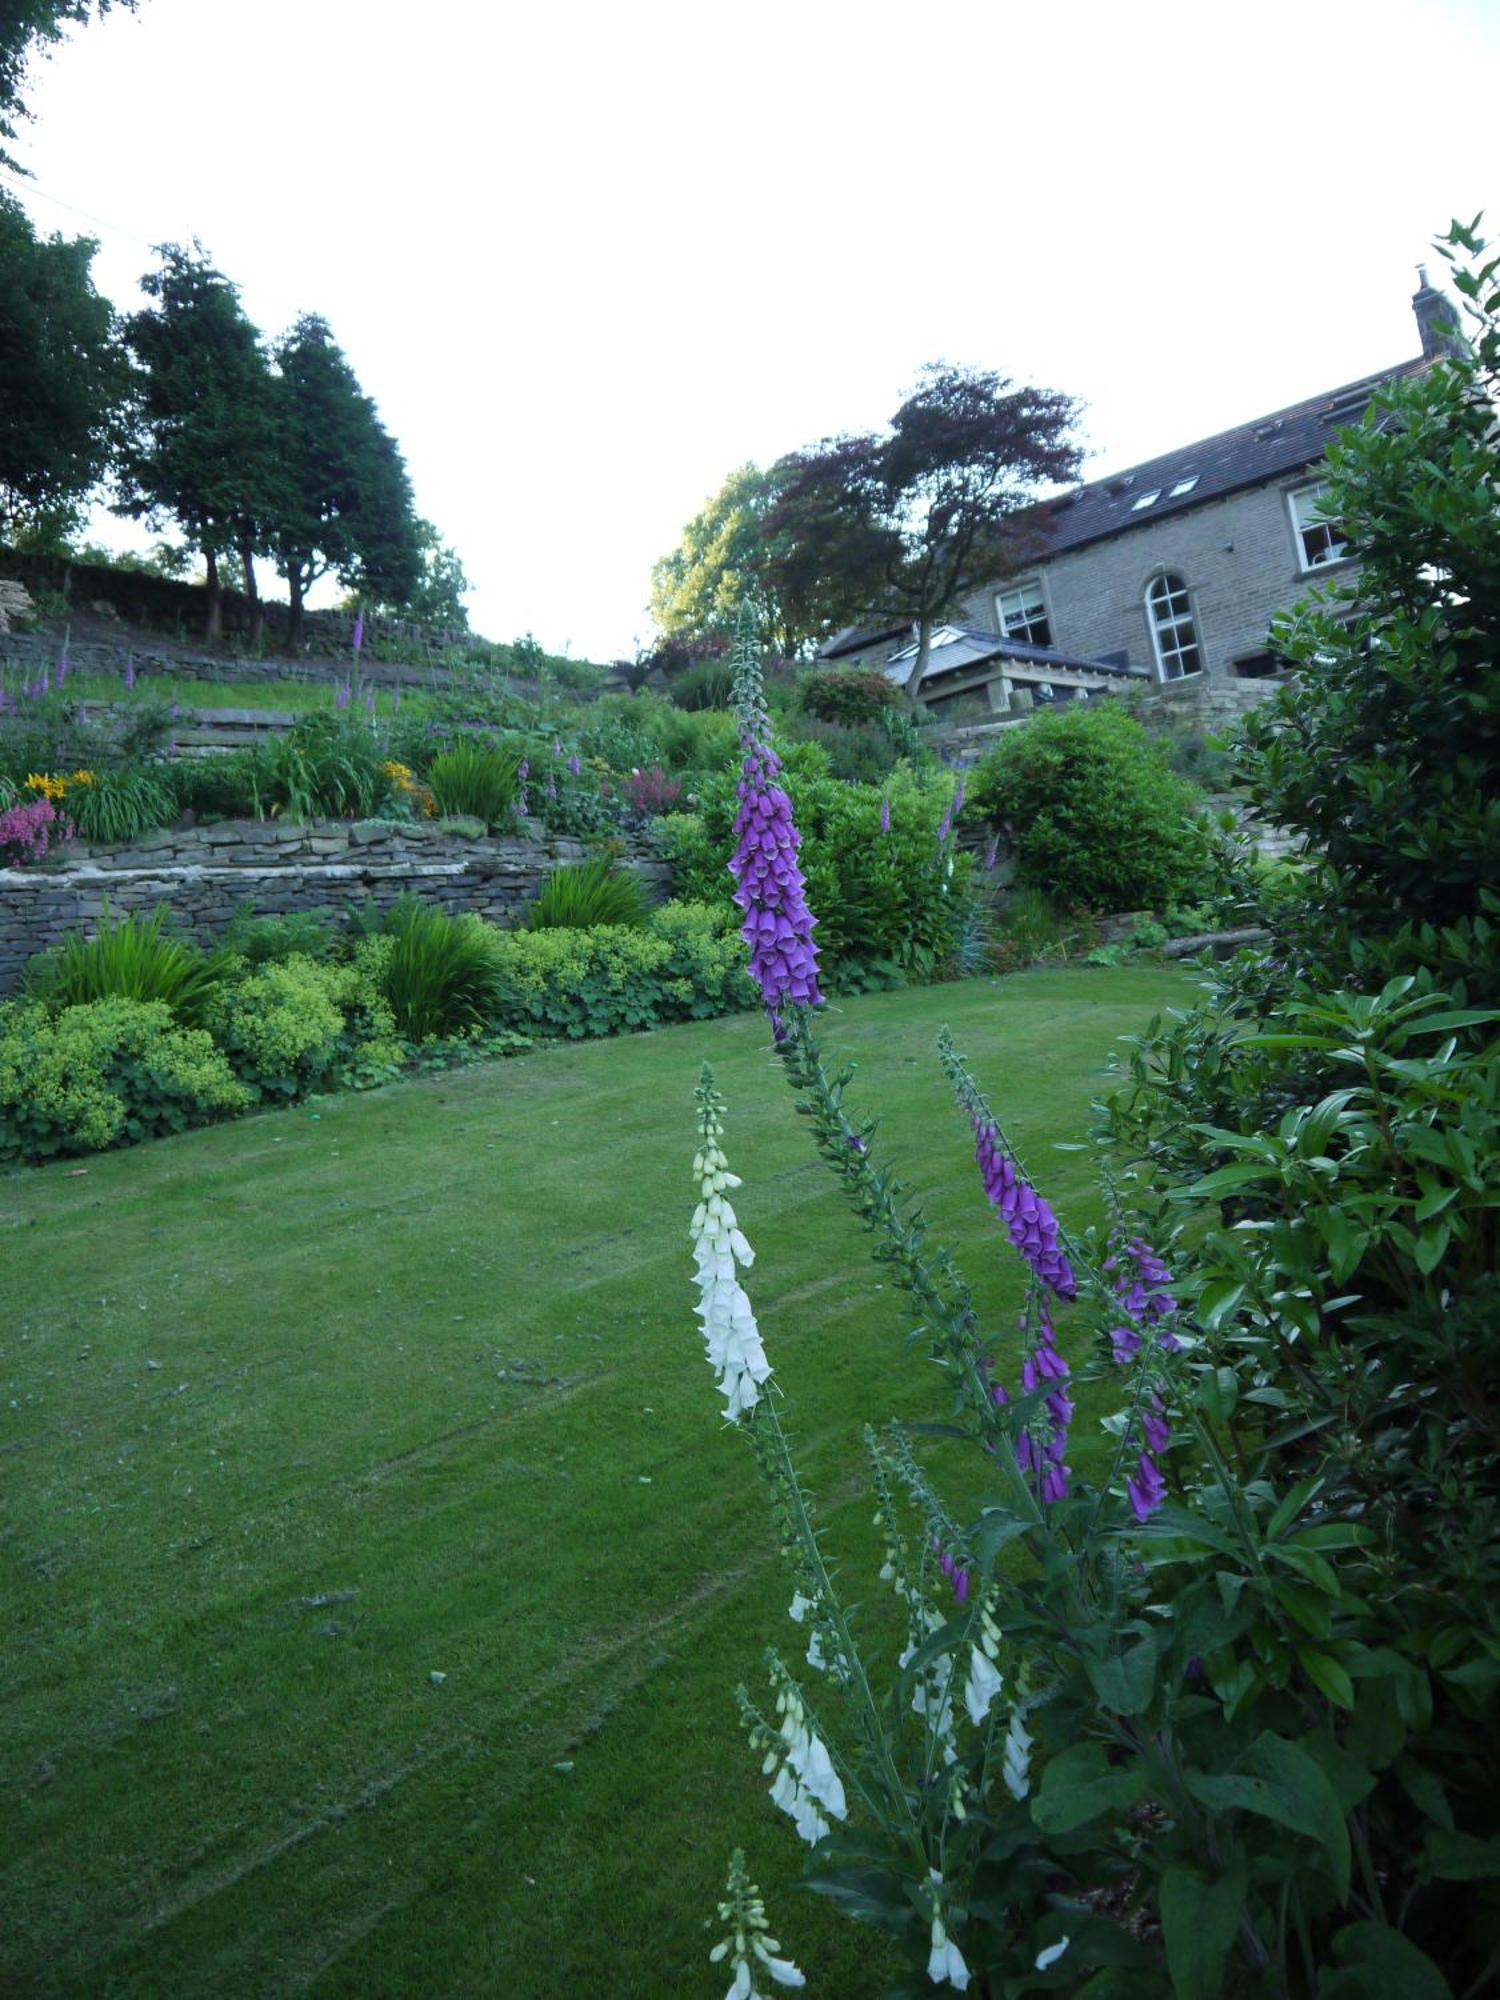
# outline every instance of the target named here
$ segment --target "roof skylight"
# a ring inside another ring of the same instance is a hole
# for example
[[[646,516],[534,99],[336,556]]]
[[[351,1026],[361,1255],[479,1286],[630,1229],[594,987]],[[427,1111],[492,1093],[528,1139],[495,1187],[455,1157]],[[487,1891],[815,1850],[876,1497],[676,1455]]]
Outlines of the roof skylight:
[[[1192,491],[1199,481],[1199,475],[1193,474],[1179,480],[1171,486],[1168,498],[1180,497]]]
[[[1161,495],[1161,488],[1155,488],[1148,491],[1139,496],[1132,504],[1132,511],[1142,511],[1153,505]]]

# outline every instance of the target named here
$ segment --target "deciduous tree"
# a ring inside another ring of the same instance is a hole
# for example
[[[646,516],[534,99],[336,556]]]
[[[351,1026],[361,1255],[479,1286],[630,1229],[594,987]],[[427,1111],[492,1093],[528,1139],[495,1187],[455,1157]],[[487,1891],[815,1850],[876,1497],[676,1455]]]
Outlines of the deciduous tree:
[[[126,372],[111,306],[94,288],[90,266],[98,245],[90,239],[38,238],[19,204],[0,193],[0,534],[9,539],[28,524],[44,520],[56,527],[76,525],[77,505],[102,476],[118,438]]]
[[[112,4],[133,10],[138,0],[6,0],[0,11],[0,140],[13,141],[16,137],[15,119],[28,115],[22,96],[28,57],[60,40],[68,26],[82,23],[107,12]],[[0,164],[22,172],[15,160],[0,145]]]
[[[207,637],[217,639],[222,629],[221,560],[231,553],[239,555],[250,600],[258,606],[253,560],[277,511],[280,471],[272,377],[257,331],[242,310],[236,290],[196,244],[189,250],[171,244],[160,249],[161,268],[142,279],[142,289],[155,303],[126,322],[126,338],[138,364],[137,424],[122,465],[123,510],[158,521],[163,514],[173,515],[206,562],[209,601]]]
[[[772,470],[778,496],[763,525],[768,586],[807,612],[817,604],[839,621],[850,615],[903,616],[917,628],[918,653],[906,690],[912,703],[918,700],[934,628],[982,577],[1002,572],[1016,560],[1018,521],[1042,487],[1075,477],[1081,456],[1069,433],[1078,413],[1073,399],[1049,390],[1016,387],[996,373],[934,364],[923,370],[916,391],[900,406],[885,433],[835,437],[785,459]]]
[[[401,455],[323,319],[309,314],[299,320],[277,350],[276,396],[281,473],[272,538],[278,570],[287,583],[291,605],[289,640],[294,647],[302,643],[304,598],[313,582],[328,572],[373,600],[404,607],[420,581],[421,559],[411,488]]]

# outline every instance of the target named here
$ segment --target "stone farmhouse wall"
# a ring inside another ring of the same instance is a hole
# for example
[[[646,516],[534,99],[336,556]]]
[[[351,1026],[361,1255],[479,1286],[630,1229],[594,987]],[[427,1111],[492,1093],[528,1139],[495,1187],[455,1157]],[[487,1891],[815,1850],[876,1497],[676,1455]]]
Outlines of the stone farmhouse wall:
[[[94,931],[106,907],[117,916],[167,905],[181,930],[208,946],[247,900],[260,916],[373,902],[385,908],[406,890],[453,913],[472,911],[500,924],[514,922],[553,866],[585,856],[581,843],[549,837],[535,821],[518,838],[466,837],[445,829],[378,822],[289,824],[251,821],[164,831],[128,847],[78,844],[40,866],[0,871],[0,995],[13,991],[27,959],[73,930]],[[624,857],[654,902],[670,894],[670,867],[643,843]]]
[[[1187,583],[1209,679],[1233,678],[1235,663],[1266,654],[1270,621],[1318,586],[1350,575],[1353,563],[1326,564],[1311,572],[1301,569],[1287,495],[1316,481],[1308,471],[1151,520],[1125,526],[1110,538],[1046,559],[1029,572],[1039,578],[1047,604],[1053,647],[1069,655],[1096,658],[1126,650],[1129,664],[1157,671],[1144,598],[1149,580],[1164,568],[1176,571]],[[972,594],[952,622],[997,632],[996,592],[1009,585],[988,585]]]

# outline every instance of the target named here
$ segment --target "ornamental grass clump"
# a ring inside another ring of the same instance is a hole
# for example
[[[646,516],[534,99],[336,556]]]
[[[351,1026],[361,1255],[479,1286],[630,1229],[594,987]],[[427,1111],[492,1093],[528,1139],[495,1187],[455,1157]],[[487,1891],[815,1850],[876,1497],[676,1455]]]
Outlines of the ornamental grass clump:
[[[21,981],[25,992],[56,1010],[110,998],[164,1003],[176,1019],[188,1025],[198,1025],[227,967],[223,954],[209,954],[166,931],[167,911],[160,907],[149,916],[135,913],[115,918],[106,907],[95,936],[71,932],[56,946],[29,961]]]
[[[583,929],[604,925],[636,928],[646,921],[650,910],[639,878],[606,855],[557,866],[551,870],[524,914],[527,927],[536,930],[567,928]]]
[[[464,739],[434,758],[428,768],[426,780],[438,814],[447,817],[468,816],[479,820],[492,830],[513,824],[523,784],[519,751]]]
[[[481,1031],[491,1019],[503,991],[496,956],[497,933],[474,914],[457,916],[418,904],[394,911],[388,927],[389,947],[383,970],[384,992],[400,1034],[416,1044]]]
[[[752,1445],[790,1572],[789,1638],[765,1650],[769,1702],[736,1696],[772,1798],[811,1849],[806,1884],[887,1933],[920,1982],[990,1997],[1046,1991],[1185,2000],[1352,2000],[1395,1990],[1477,2000],[1500,1972],[1500,1908],[1477,1887],[1500,1878],[1493,1756],[1500,1650],[1482,1592],[1500,1570],[1480,1379],[1493,1349],[1493,1245],[1500,1153],[1494,1096],[1496,1014],[1397,978],[1376,995],[1283,999],[1281,1013],[1218,1038],[1191,1018],[1143,1038],[1131,1096],[1113,1110],[1133,1163],[1104,1173],[1108,1229],[1069,1230],[946,1034],[938,1049],[1026,1299],[1019,1349],[989,1332],[970,1288],[849,1102],[852,1068],[829,1066],[815,1033],[816,967],[793,990],[785,953],[756,955],[762,914],[783,918],[805,969],[811,934],[788,809],[772,803],[754,664],[741,658],[738,681],[745,760],[742,842],[770,818],[775,837],[741,907],[775,1051],[816,1144],[909,1306],[913,1335],[944,1384],[939,1407],[864,1435],[890,1608],[828,1546],[781,1419],[784,1390],[744,1287],[751,1256],[732,1205],[722,1100],[707,1070],[699,1084],[692,1234],[699,1315],[726,1418]],[[1442,1510],[1452,1548],[1424,1546],[1412,1511]],[[1202,1113],[1238,1072],[1237,1127]],[[1487,1085],[1460,1055],[1462,1037],[1488,1037]],[[1274,1068],[1279,1096],[1271,1112],[1255,1087]],[[1196,1178],[1174,1180],[1161,1163],[1191,1157]],[[1475,1513],[1442,1485],[1451,1462]],[[1421,1549],[1448,1606],[1421,1579]]]

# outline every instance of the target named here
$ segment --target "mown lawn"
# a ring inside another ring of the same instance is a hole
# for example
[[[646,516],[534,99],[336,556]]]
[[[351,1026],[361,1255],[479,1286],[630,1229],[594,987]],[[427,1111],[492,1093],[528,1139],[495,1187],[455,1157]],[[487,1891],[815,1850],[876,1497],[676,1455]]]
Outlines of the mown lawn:
[[[792,1888],[802,1850],[766,1797],[731,1698],[769,1638],[787,1642],[786,1598],[749,1452],[721,1427],[693,1316],[688,1251],[693,1083],[707,1057],[728,1097],[741,1217],[759,1256],[751,1291],[833,1547],[861,1567],[870,1509],[857,1484],[862,1421],[943,1413],[942,1378],[901,1340],[906,1323],[794,1113],[759,1019],[741,1017],[614,1042],[561,1048],[0,1181],[0,1396],[4,1822],[0,1989],[89,1996],[498,1995],[510,2000],[715,1994],[705,1930],[730,1848],[742,1842],[813,1991],[852,1996],[878,1989],[877,1945]],[[995,1314],[1012,1312],[1021,1292],[931,1051],[947,1020],[1057,1201],[1085,1221],[1085,1156],[1048,1147],[1081,1136],[1110,1044],[1188,988],[1161,969],[1063,970],[864,999],[830,1011],[827,1037],[859,1059],[865,1098]]]
[[[298,715],[335,711],[335,678],[300,680],[211,681],[156,674],[142,675],[128,691],[120,676],[74,670],[67,675],[66,692],[70,702],[138,707],[173,702],[185,710],[207,713],[217,710],[251,710]],[[398,713],[410,720],[427,715],[433,705],[428,690],[407,686],[402,691],[399,711],[395,706],[393,689],[382,685],[375,688],[376,714],[387,721]],[[23,677],[13,669],[2,680],[14,696]],[[449,677],[441,671],[431,676],[433,690],[444,691]]]

